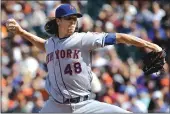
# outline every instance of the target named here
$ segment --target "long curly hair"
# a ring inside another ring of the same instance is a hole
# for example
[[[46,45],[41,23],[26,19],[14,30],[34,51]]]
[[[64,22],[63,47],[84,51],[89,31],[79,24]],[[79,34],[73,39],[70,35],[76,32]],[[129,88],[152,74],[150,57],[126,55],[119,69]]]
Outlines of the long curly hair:
[[[56,22],[56,19],[54,18],[49,18],[49,19],[45,25],[44,28],[46,32],[47,33],[51,35],[58,35],[56,36],[60,35],[58,33],[58,26]]]
[[[47,34],[48,33],[50,35],[54,35],[59,36],[58,26],[56,22],[56,18],[49,18],[49,19],[45,25],[44,28]],[[78,30],[78,21],[77,24],[75,31],[76,33]]]

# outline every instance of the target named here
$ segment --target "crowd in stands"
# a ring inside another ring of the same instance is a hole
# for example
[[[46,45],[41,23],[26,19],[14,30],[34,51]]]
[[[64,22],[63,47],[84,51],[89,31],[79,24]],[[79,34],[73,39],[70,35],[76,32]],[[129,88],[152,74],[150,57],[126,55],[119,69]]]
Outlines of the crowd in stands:
[[[89,31],[94,32],[114,32],[130,34],[134,35],[140,38],[157,44],[166,50],[167,55],[166,58],[166,62],[163,70],[157,73],[154,73],[149,76],[145,76],[142,69],[143,65],[142,58],[146,53],[152,51],[146,48],[138,48],[130,45],[120,44],[116,44],[112,46],[107,46],[93,51],[92,66],[93,73],[92,90],[94,94],[94,99],[111,104],[116,105],[124,109],[134,112],[170,112],[170,93],[169,89],[170,85],[169,81],[170,77],[170,9],[168,1],[164,0],[134,0],[130,1],[126,0],[118,1],[120,0],[91,0],[83,1],[79,0],[75,1],[64,0],[60,1],[1,1],[1,78],[1,112],[11,113],[10,112],[20,113],[18,112],[26,113],[31,112],[36,113],[41,109],[48,97],[48,93],[44,90],[47,73],[46,58],[46,53],[40,50],[19,35],[15,35],[7,31],[5,24],[8,18],[15,18],[24,29],[32,33],[45,39],[46,39],[50,36],[45,33],[44,26],[48,19],[46,18],[54,16],[56,7],[62,3],[70,3],[75,6],[77,10],[83,14],[82,18],[78,19],[78,24],[79,32],[85,32]]]

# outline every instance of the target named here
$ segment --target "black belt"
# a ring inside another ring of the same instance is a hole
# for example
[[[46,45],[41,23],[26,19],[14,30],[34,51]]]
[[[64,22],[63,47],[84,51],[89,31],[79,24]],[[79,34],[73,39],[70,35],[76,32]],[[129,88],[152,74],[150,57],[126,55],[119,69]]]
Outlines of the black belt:
[[[89,99],[89,95],[85,95],[87,96],[75,97],[77,98],[65,99],[67,100],[63,103],[76,103],[88,100]]]

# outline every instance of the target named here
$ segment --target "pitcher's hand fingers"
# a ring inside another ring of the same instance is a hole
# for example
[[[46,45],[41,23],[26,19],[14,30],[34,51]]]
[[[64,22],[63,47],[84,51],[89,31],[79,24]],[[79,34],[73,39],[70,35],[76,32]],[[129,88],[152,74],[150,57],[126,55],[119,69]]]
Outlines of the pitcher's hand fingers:
[[[10,24],[16,25],[18,23],[13,19],[8,19],[6,23],[7,28],[8,27],[12,25]]]
[[[15,19],[8,19],[7,22],[14,23],[14,24],[17,23]]]

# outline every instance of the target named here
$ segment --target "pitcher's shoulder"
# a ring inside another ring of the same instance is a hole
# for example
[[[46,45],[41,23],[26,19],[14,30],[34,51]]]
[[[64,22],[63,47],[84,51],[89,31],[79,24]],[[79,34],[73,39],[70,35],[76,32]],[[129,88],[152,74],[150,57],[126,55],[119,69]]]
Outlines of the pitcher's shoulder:
[[[75,32],[72,37],[74,39],[78,39],[76,40],[81,39],[86,35],[86,32]]]
[[[52,42],[53,38],[54,37],[48,37],[50,38],[46,39],[46,44],[48,44],[48,43]]]
[[[81,37],[87,34],[87,32],[76,32],[75,31],[74,36],[78,37]]]

